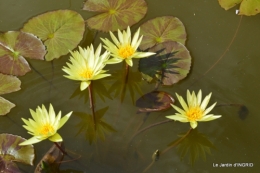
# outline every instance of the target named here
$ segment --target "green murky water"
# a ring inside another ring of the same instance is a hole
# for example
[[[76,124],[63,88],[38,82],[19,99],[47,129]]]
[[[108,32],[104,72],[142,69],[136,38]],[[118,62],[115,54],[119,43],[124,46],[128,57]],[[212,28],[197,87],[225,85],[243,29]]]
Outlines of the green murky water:
[[[259,164],[260,156],[259,144],[260,138],[258,124],[260,120],[258,106],[260,95],[259,89],[260,85],[259,78],[260,74],[259,65],[260,16],[242,17],[235,15],[235,8],[225,12],[219,5],[217,1],[207,0],[202,1],[194,0],[147,0],[148,6],[148,13],[139,24],[155,17],[169,15],[177,17],[184,23],[188,35],[187,46],[192,56],[192,69],[186,79],[171,87],[160,87],[159,90],[168,92],[175,97],[174,92],[185,95],[187,89],[198,91],[202,89],[204,95],[213,92],[211,103],[216,101],[220,104],[232,104],[236,106],[218,106],[211,113],[223,115],[220,119],[205,123],[199,123],[198,128],[177,146],[166,150],[168,144],[181,138],[177,135],[187,133],[190,125],[177,122],[171,122],[153,127],[141,133],[131,140],[142,122],[145,114],[136,114],[137,109],[134,104],[135,100],[142,95],[154,89],[154,84],[148,84],[142,80],[137,68],[139,62],[134,60],[134,66],[131,70],[128,84],[126,88],[124,100],[120,104],[121,90],[122,85],[120,82],[123,68],[122,64],[110,65],[109,70],[115,74],[111,77],[94,84],[104,86],[107,90],[94,90],[96,111],[107,109],[102,120],[111,125],[117,132],[105,133],[105,141],[98,139],[96,143],[90,144],[86,137],[86,131],[80,122],[84,122],[78,114],[74,114],[60,132],[63,137],[66,149],[75,157],[82,155],[79,160],[62,163],[60,169],[66,172],[116,173],[131,172],[136,173],[145,171],[153,173],[194,172],[200,173],[217,172],[258,172],[260,168]],[[90,114],[87,92],[77,92],[80,83],[64,78],[61,70],[69,56],[64,56],[52,63],[33,60],[28,60],[34,70],[20,78],[22,82],[21,90],[4,96],[4,97],[17,105],[7,116],[1,117],[0,126],[0,133],[9,133],[19,135],[26,138],[30,137],[22,126],[21,117],[30,118],[29,108],[34,109],[39,105],[53,103],[55,110],[62,110],[63,114],[73,111]],[[60,9],[69,9],[77,11],[86,19],[95,14],[81,10],[83,1],[79,0],[25,0],[21,1],[9,0],[0,0],[0,32],[19,30],[27,20],[34,16],[48,11]],[[144,128],[152,124],[167,120],[166,115],[175,114],[174,110],[170,109],[164,112],[151,113],[140,129]],[[44,154],[51,147],[52,143],[47,140],[34,145],[36,153],[35,166]],[[91,41],[91,34],[87,33],[80,45],[87,46]],[[35,167],[18,164],[23,172],[33,172]],[[234,167],[234,163],[253,163],[253,167]],[[196,153],[198,157],[193,166],[189,162],[191,153]],[[153,163],[152,155],[157,149],[163,153],[157,159]],[[215,166],[222,163],[231,163],[232,167],[222,168]],[[95,43],[96,47],[100,41],[99,37],[109,36],[105,34],[98,34]],[[180,151],[186,152],[187,146],[191,148],[182,159]],[[128,90],[132,87],[134,95]],[[245,107],[250,111],[246,115]],[[64,160],[71,160],[66,156]],[[206,156],[203,161],[203,152]],[[138,92],[139,87],[142,93]],[[136,29],[138,25],[132,27]],[[101,92],[101,97],[97,94]]]

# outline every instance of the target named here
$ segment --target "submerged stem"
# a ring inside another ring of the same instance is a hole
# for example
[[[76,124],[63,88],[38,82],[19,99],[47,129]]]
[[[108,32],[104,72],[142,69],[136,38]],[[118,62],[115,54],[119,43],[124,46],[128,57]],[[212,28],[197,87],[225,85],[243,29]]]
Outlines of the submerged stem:
[[[134,134],[129,142],[129,145],[135,137],[141,133],[155,126],[170,122],[174,121],[172,120],[166,120],[164,121],[163,121],[156,123],[150,125],[138,131]]]
[[[58,149],[59,147],[59,149],[64,155],[68,155],[66,151],[56,142],[53,143],[55,144]]]
[[[129,70],[129,66],[126,62],[125,65],[126,63],[125,70],[125,84],[126,84],[128,80]]]
[[[88,87],[89,94],[90,106],[92,113],[92,119],[95,127],[96,122],[95,115],[94,106],[92,94],[92,85],[90,82],[90,85]]]
[[[129,66],[126,62],[125,64],[125,68],[124,81],[121,92],[121,99],[120,97],[121,104],[123,102],[126,90],[126,86],[128,81],[129,73]]]

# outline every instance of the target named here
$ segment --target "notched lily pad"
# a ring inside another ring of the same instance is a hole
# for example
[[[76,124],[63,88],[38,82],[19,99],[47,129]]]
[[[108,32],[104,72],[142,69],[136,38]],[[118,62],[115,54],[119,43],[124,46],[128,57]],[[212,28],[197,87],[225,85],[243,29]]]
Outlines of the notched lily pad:
[[[5,115],[10,112],[10,111],[14,106],[15,108],[15,104],[14,104],[7,100],[2,97],[0,97],[0,106],[1,104],[0,109],[0,116]]]
[[[26,32],[32,33],[37,36],[43,41],[47,48],[48,53],[45,57],[46,61],[50,61],[63,55],[66,55],[71,50],[75,48],[79,43],[82,40],[85,29],[85,25],[84,20],[81,15],[74,11],[68,10],[58,10],[56,11],[48,12],[35,17],[29,20],[24,26],[22,30]]]
[[[138,108],[138,109],[137,113],[150,112],[154,112],[161,111],[169,109],[174,102],[174,100],[171,96],[171,95],[166,92],[160,91],[153,91],[151,92],[146,94],[141,97],[136,101],[136,105]]]
[[[15,163],[14,161],[23,163],[31,165],[33,165],[33,161],[35,156],[34,152],[34,148],[33,145],[19,146],[19,142],[20,143],[26,140],[25,139],[19,136],[14,135],[10,134],[0,134],[0,162],[1,160],[0,168],[1,172],[11,173],[20,173],[19,169]]]
[[[90,18],[86,21],[88,26],[93,29],[99,30],[104,32],[120,30],[127,28],[127,26],[131,26],[139,21],[143,18],[147,11],[147,5],[145,1],[143,0],[105,0],[100,1],[94,0],[87,0],[84,5],[83,10],[86,10],[101,13],[97,15],[91,18]]]
[[[5,75],[0,73],[0,95],[9,93],[20,90],[21,88],[20,89],[21,82],[17,77],[9,75]]]
[[[5,74],[9,74],[19,76],[21,76],[25,74],[31,70],[28,63],[25,59],[24,57],[32,59],[36,59],[43,60],[46,53],[45,47],[41,41],[35,36],[31,34],[23,32],[15,31],[11,31],[4,33],[0,34],[0,72]]]
[[[244,15],[248,16],[255,15],[259,13],[260,13],[260,1],[258,0],[218,0],[221,7],[227,10],[235,6],[241,2],[239,10],[239,15]]]
[[[153,47],[155,45],[163,42],[172,41],[181,42],[179,43],[185,44],[186,38],[186,33],[185,28],[183,24],[178,18],[171,16],[162,16],[164,17],[159,17],[149,20],[140,26],[140,34],[144,36],[143,37],[141,44],[139,47],[140,49],[145,50],[145,49]]]
[[[142,74],[143,78],[149,82],[150,82],[154,79],[156,79],[160,81],[163,85],[171,85],[176,83],[180,80],[186,77],[190,69],[191,63],[191,57],[189,52],[184,45],[178,42],[170,41],[168,42],[164,42],[157,45],[148,50],[150,51],[148,52],[156,52],[156,54],[147,58],[140,59],[139,64],[139,70]]]
[[[0,73],[0,95],[9,93],[20,90],[21,81],[16,77],[14,76],[9,75],[5,75]],[[0,98],[0,115],[5,115],[10,112],[10,110],[16,105],[1,97]]]

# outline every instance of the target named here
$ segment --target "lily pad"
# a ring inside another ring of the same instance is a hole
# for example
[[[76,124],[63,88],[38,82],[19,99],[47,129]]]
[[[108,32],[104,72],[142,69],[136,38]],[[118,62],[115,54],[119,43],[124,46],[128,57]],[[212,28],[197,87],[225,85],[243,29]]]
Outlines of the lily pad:
[[[35,36],[31,34],[17,31],[11,31],[4,33],[0,34],[0,72],[2,73],[14,75],[19,76],[21,76],[25,74],[31,70],[28,63],[25,59],[24,57],[32,59],[36,59],[43,60],[46,53],[45,47],[39,39]]]
[[[221,7],[225,9],[226,10],[227,10],[235,6],[243,1],[244,0],[218,0],[220,5],[221,5]]]
[[[26,140],[25,139],[19,136],[14,135],[10,134],[0,134],[0,162],[1,160],[0,168],[1,172],[12,173],[20,173],[20,172],[17,166],[14,162],[14,161],[19,162],[26,164],[33,165],[33,161],[35,156],[34,152],[34,148],[33,145],[19,146],[19,142],[20,143]]]
[[[219,0],[219,3],[223,9],[227,10],[235,6],[241,2],[239,10],[239,15],[244,15],[248,16],[255,15],[259,13],[260,13],[260,1],[258,0]]]
[[[84,5],[83,10],[86,10],[101,13],[91,18],[90,18],[86,21],[88,26],[93,29],[99,30],[104,32],[121,30],[127,28],[127,26],[131,26],[139,21],[143,18],[147,11],[147,5],[145,1],[143,0],[104,0],[100,1],[94,0],[87,0]]]
[[[162,91],[153,91],[151,92],[146,94],[141,97],[136,101],[136,105],[138,108],[138,109],[137,113],[150,112],[154,112],[166,110],[170,108],[171,108],[171,104],[175,103],[174,102],[174,100],[171,96],[171,95],[166,92]]]
[[[0,73],[0,95],[9,93],[20,90],[21,88],[20,89],[21,82],[17,77],[9,75],[5,75]]]
[[[45,173],[59,172],[59,168],[60,164],[64,157],[64,155],[60,149],[54,144],[44,156],[38,164],[35,169],[34,173],[40,173],[47,172]],[[65,148],[62,142],[58,143],[57,143],[64,151],[65,149]]]
[[[140,34],[143,35],[143,38],[139,48],[143,50],[153,47],[155,45],[163,42],[172,41],[181,42],[179,43],[185,44],[186,38],[186,33],[185,28],[183,24],[178,18],[171,16],[162,16],[164,17],[159,17],[149,20],[140,26]]]
[[[79,43],[82,40],[85,29],[85,25],[84,20],[81,15],[74,11],[68,10],[58,10],[56,11],[48,12],[35,17],[29,20],[23,27],[22,31],[32,33],[37,36],[43,41],[47,48],[48,53],[46,54],[45,58],[48,62],[52,60],[66,54],[71,50],[75,48]]]
[[[169,42],[165,42],[158,44],[150,49],[148,50],[151,52],[156,52],[156,54],[147,58],[140,59],[139,64],[139,70],[142,74],[143,78],[149,82],[150,82],[155,78],[160,81],[164,85],[171,85],[176,83],[182,79],[186,77],[190,69],[191,63],[191,57],[189,52],[184,45],[178,42],[170,41]]]
[[[0,73],[0,94],[5,94],[20,90],[21,81],[18,78],[14,76],[9,75],[5,75]],[[10,111],[15,105],[7,100],[1,97],[0,98],[0,115],[5,115],[10,112]]]
[[[260,1],[258,0],[243,0],[240,6],[239,16],[240,15],[244,15],[248,16],[255,15],[259,13],[260,13]]]
[[[0,97],[0,106],[1,104],[0,109],[0,116],[5,115],[10,112],[10,111],[14,106],[15,108],[15,104],[14,104],[7,100],[2,97]]]

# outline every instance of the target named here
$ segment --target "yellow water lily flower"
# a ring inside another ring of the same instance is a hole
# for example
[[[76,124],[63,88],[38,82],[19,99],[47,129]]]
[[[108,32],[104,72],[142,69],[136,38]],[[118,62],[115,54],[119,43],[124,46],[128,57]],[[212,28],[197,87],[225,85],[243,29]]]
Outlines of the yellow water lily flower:
[[[81,91],[86,89],[90,84],[91,80],[95,80],[103,78],[112,75],[110,74],[105,74],[106,71],[102,69],[105,67],[105,63],[108,59],[110,55],[109,51],[105,51],[102,55],[101,53],[101,49],[102,47],[101,43],[98,47],[96,51],[95,52],[92,43],[91,46],[86,49],[84,47],[84,49],[79,46],[79,51],[70,51],[71,55],[69,61],[70,59],[70,63],[66,63],[68,67],[65,66],[61,69],[69,75],[64,75],[65,77],[74,80],[82,81],[80,87]]]
[[[183,98],[176,93],[178,99],[183,109],[180,108],[174,105],[170,105],[179,113],[175,113],[175,115],[166,116],[167,118],[182,122],[190,122],[190,124],[193,129],[197,127],[197,121],[210,121],[221,117],[221,115],[208,114],[214,107],[217,104],[215,103],[206,109],[207,106],[209,102],[211,95],[211,93],[205,97],[205,98],[202,102],[202,94],[201,90],[198,92],[197,97],[194,91],[193,90],[192,95],[188,89],[187,92],[187,105]]]
[[[109,59],[106,64],[113,64],[121,62],[125,60],[128,65],[132,67],[133,63],[132,58],[141,58],[150,56],[156,53],[151,52],[138,52],[137,50],[142,40],[143,35],[139,38],[140,27],[134,35],[132,41],[131,38],[131,33],[130,28],[129,26],[125,32],[125,29],[122,33],[119,29],[118,32],[118,39],[116,38],[114,34],[110,31],[110,35],[114,43],[113,43],[106,38],[105,39],[101,38],[105,45],[104,47],[109,51],[111,52],[111,54],[114,58]]]
[[[67,121],[71,115],[73,113],[71,112],[67,114],[63,117],[61,119],[61,111],[59,112],[57,116],[56,115],[54,111],[53,107],[50,103],[49,109],[49,113],[46,109],[44,105],[42,105],[42,107],[38,106],[35,111],[34,111],[30,109],[30,112],[33,118],[28,120],[22,118],[23,122],[27,125],[23,125],[24,128],[27,129],[29,134],[33,135],[33,137],[19,144],[20,145],[28,145],[40,142],[41,141],[47,139],[54,142],[61,142],[62,138],[57,132]]]

